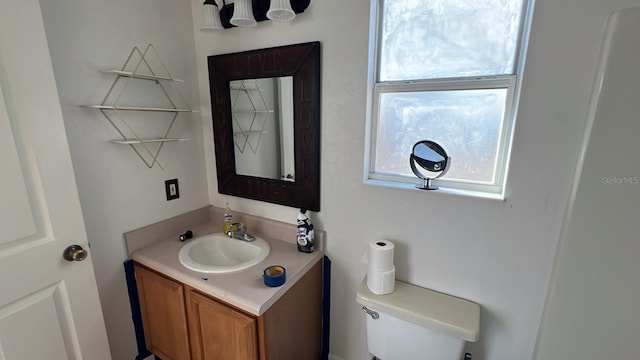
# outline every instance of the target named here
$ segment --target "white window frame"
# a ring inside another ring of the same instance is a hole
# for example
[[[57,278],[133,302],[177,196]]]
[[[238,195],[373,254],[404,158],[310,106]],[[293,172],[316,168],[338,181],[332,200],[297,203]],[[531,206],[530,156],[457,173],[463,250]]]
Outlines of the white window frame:
[[[521,27],[515,58],[514,75],[479,76],[463,78],[443,78],[424,80],[398,81],[379,81],[379,64],[382,22],[382,8],[384,0],[372,0],[370,38],[369,88],[367,118],[364,182],[368,184],[415,189],[415,185],[422,181],[414,177],[391,173],[374,172],[379,106],[381,94],[423,91],[469,90],[480,89],[506,89],[504,118],[500,132],[496,157],[495,178],[492,184],[468,180],[436,179],[432,183],[440,187],[439,192],[505,200],[506,180],[520,92],[534,0],[524,0]]]

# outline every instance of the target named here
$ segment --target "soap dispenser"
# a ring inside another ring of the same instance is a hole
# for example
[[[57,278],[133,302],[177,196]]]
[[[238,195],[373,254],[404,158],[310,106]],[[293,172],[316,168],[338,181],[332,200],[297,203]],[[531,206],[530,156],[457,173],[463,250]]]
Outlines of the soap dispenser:
[[[315,250],[314,231],[314,227],[312,223],[306,214],[306,209],[302,208],[299,213],[297,219],[297,247],[298,251],[307,253],[311,253]]]
[[[223,229],[223,234],[227,235],[230,230],[232,230],[233,222],[233,216],[230,208],[228,203],[227,201],[225,210],[223,226],[222,231]]]

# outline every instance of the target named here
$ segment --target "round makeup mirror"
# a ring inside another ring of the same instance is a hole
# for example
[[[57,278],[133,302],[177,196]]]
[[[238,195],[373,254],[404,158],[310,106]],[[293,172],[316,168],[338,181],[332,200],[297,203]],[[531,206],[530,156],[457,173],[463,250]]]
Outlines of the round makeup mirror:
[[[426,190],[434,190],[439,188],[431,184],[431,180],[435,179],[442,176],[447,172],[450,162],[451,161],[446,152],[439,144],[429,140],[423,140],[416,143],[413,147],[410,157],[410,165],[413,172],[417,177],[423,180],[423,183],[416,185],[416,188]],[[428,172],[428,175],[423,174],[418,168],[417,165]]]

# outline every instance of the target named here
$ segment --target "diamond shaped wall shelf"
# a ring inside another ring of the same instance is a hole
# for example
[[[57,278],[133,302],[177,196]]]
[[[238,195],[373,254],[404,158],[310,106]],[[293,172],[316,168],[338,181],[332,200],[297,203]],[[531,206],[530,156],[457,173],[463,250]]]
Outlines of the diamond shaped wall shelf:
[[[165,143],[189,140],[177,137],[171,137],[177,121],[180,114],[193,112],[175,83],[182,81],[172,77],[152,44],[149,44],[142,52],[138,47],[134,47],[120,70],[109,70],[104,72],[116,75],[115,79],[100,105],[89,105],[88,107],[99,109],[101,112],[122,138],[111,142],[130,146],[147,167],[151,168],[155,165],[164,170],[168,164],[160,162],[159,155]],[[152,103],[150,106],[131,106],[127,100],[133,97],[138,101]],[[156,137],[140,136],[141,131],[146,134],[155,133]],[[137,80],[143,80],[148,84],[139,84]],[[152,120],[147,114],[154,113]],[[151,119],[153,124],[148,124]]]

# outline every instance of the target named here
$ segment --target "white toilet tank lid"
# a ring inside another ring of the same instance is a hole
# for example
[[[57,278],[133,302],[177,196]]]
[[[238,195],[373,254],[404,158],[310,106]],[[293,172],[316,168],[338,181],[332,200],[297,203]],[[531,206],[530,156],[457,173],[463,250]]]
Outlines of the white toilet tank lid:
[[[473,342],[478,341],[479,335],[480,309],[479,305],[470,301],[396,280],[394,293],[384,295],[376,295],[368,289],[366,276],[358,288],[356,298],[357,302],[370,308],[454,337]]]

